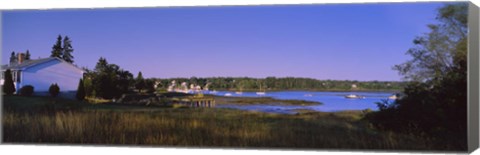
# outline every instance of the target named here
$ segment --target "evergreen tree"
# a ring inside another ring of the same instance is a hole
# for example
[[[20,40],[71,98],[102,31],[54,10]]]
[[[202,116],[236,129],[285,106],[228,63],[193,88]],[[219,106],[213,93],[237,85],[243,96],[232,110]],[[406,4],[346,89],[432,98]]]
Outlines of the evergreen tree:
[[[56,57],[64,59],[62,57],[62,50],[63,52],[62,45],[62,36],[60,35],[58,35],[56,43],[53,45],[51,53],[51,57]]]
[[[5,73],[5,78],[3,79],[5,79],[3,87],[3,92],[7,95],[11,95],[16,91],[12,77],[12,74],[10,69],[7,69]]]
[[[106,71],[107,67],[108,67],[108,63],[106,59],[102,57],[100,57],[94,69],[95,72],[102,72]]]
[[[81,101],[84,100],[84,99],[86,95],[85,90],[84,83],[82,79],[80,79],[77,90],[76,94],[76,98]]]
[[[25,56],[25,60],[30,60],[31,58],[31,54],[30,56],[29,50],[27,50]]]
[[[17,60],[17,58],[14,51],[12,51],[10,59],[10,64],[12,64],[16,62]]]
[[[74,58],[72,54],[72,52],[75,50],[72,48],[71,41],[68,36],[65,36],[65,37],[63,41],[63,46],[62,51],[63,49],[62,55],[62,59],[70,63],[73,63],[74,62],[73,59]]]
[[[145,85],[145,81],[141,72],[139,72],[137,76],[136,81],[135,88],[139,90],[139,92],[143,92],[141,91],[146,87]]]

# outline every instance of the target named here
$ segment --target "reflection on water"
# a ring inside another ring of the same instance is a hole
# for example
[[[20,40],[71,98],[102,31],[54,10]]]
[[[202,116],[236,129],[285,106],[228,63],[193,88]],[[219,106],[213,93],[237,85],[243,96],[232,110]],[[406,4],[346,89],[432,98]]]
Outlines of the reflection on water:
[[[297,113],[293,110],[299,109],[303,109],[327,112],[331,112],[349,110],[366,110],[364,109],[378,110],[376,103],[386,99],[394,93],[388,92],[321,92],[299,91],[290,91],[272,92],[268,92],[264,95],[260,96],[253,92],[243,92],[242,94],[238,94],[231,92],[223,91],[219,91],[216,95],[222,96],[228,93],[230,96],[253,97],[262,97],[266,96],[271,97],[278,99],[290,99],[303,100],[323,102],[323,105],[301,106],[269,105],[235,105],[231,104],[223,105],[217,105],[218,108],[231,108],[245,110],[252,110],[265,112],[278,113],[293,114]],[[366,97],[363,99],[348,99],[344,97],[350,94],[354,94],[364,96]]]

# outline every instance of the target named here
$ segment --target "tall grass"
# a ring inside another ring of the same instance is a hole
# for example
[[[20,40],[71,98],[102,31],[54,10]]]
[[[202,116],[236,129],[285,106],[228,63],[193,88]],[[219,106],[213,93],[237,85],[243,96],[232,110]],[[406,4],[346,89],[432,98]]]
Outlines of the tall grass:
[[[359,120],[361,112],[329,113],[304,113],[297,115],[291,115],[271,114],[224,109],[181,109],[161,108],[153,110],[139,110],[89,109],[84,108],[77,110],[52,111],[29,113],[12,110],[3,111],[3,141],[9,143],[39,143],[102,144],[152,145],[159,146],[194,146],[223,147],[287,148],[336,149],[340,148],[347,149],[385,149],[408,150],[419,150],[440,149],[432,146],[429,140],[411,135],[403,135],[386,132],[380,132],[370,128],[368,124]]]

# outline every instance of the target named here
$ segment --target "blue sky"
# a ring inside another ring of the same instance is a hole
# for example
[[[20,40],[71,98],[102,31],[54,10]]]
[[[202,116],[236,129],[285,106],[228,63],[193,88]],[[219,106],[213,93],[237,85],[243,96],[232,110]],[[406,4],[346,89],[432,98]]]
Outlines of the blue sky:
[[[2,64],[6,63],[12,51],[21,52],[29,49],[33,59],[48,57],[58,35],[68,35],[73,41],[75,64],[82,67],[93,68],[100,57],[106,57],[109,63],[114,63],[136,75],[140,70],[147,77],[188,77],[237,76],[260,77],[272,76],[283,77],[288,76],[343,80],[400,80],[398,73],[391,69],[393,65],[401,63],[410,58],[404,53],[413,46],[412,41],[415,37],[428,32],[426,25],[435,22],[436,9],[444,3],[385,3],[383,4],[344,4],[310,5],[248,6],[206,7],[178,7],[119,9],[32,10],[2,11]]]

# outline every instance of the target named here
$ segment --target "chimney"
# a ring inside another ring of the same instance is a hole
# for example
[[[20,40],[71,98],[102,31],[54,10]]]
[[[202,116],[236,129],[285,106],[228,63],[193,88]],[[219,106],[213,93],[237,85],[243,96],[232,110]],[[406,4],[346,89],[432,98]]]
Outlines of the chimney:
[[[18,58],[18,62],[17,60],[18,64],[24,63],[23,62],[25,58],[25,54],[23,53],[18,53],[17,58]]]

